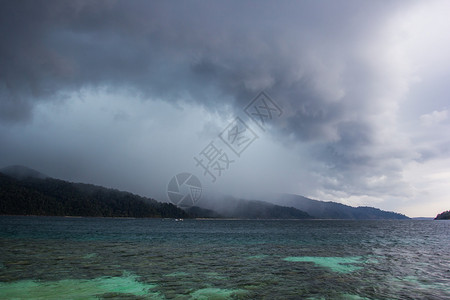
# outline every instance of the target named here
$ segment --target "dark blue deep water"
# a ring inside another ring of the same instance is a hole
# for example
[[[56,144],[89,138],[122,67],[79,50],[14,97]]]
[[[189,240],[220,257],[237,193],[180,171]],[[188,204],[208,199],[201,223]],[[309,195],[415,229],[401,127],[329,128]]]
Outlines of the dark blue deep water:
[[[310,221],[195,220],[129,219],[43,217],[12,217],[2,216],[0,222],[0,299],[450,299],[450,221],[418,221],[414,220],[390,221],[344,221],[316,220]]]

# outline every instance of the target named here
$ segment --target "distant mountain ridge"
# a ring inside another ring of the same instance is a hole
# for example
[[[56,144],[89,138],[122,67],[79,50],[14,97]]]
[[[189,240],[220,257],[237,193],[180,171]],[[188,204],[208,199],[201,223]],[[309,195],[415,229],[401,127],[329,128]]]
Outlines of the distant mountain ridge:
[[[397,213],[384,211],[371,207],[353,207],[334,202],[326,202],[307,198],[302,196],[285,194],[274,198],[269,202],[254,200],[238,199],[231,197],[226,197],[220,201],[212,202],[205,198],[199,203],[202,207],[193,207],[183,210],[171,204],[159,202],[155,200],[130,193],[88,184],[74,183],[52,178],[37,171],[23,166],[16,165],[0,169],[0,214],[23,215],[48,215],[61,216],[65,215],[82,216],[127,217],[199,218],[228,218],[251,219],[354,219],[358,220],[369,219],[408,219],[408,217]]]
[[[175,218],[233,218],[256,219],[299,219],[312,218],[308,214],[294,208],[284,207],[261,201],[240,201],[238,209],[232,212],[228,211],[224,214],[209,209],[198,207],[193,207],[183,210],[169,203],[164,203],[130,193],[88,184],[67,182],[62,180],[51,178],[35,170],[21,166],[12,166],[0,169],[0,214],[20,215],[81,216],[124,217],[152,217]]]
[[[354,219],[358,220],[377,219],[409,219],[408,217],[402,214],[380,210],[378,208],[362,206],[358,207],[354,207],[334,202],[328,202],[310,199],[302,196],[289,194],[283,194],[272,201],[279,205],[290,206],[306,212],[315,218],[324,219]]]
[[[215,211],[225,218],[254,219],[313,219],[313,217],[306,212],[293,207],[283,206],[263,201],[255,200],[239,199],[229,196],[228,196],[218,201],[208,201],[208,199],[204,199],[198,203],[201,207],[210,210]]]
[[[20,165],[13,165],[11,166],[5,167],[1,169],[0,168],[0,172],[11,177],[18,179],[32,178],[36,178],[43,179],[48,178],[50,177],[40,172],[30,168]]]

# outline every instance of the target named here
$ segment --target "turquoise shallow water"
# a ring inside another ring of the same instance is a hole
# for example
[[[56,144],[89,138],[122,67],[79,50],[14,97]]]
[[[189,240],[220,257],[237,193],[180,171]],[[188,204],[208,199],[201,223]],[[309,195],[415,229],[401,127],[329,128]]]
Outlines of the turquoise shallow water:
[[[188,220],[177,222],[171,220],[149,219],[65,218],[59,217],[0,217],[0,299],[450,299],[450,221],[330,221],[326,220],[292,221],[256,221]]]

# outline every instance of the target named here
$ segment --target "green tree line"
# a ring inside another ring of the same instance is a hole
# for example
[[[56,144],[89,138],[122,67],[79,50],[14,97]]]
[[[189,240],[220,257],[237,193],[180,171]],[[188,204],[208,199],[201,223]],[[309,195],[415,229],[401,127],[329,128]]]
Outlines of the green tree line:
[[[190,216],[184,211],[169,203],[160,203],[155,200],[139,196],[134,194],[87,184],[72,183],[61,180],[48,178],[44,179],[30,178],[19,180],[0,173],[0,214],[17,215],[77,216],[110,217],[138,217],[187,218]]]

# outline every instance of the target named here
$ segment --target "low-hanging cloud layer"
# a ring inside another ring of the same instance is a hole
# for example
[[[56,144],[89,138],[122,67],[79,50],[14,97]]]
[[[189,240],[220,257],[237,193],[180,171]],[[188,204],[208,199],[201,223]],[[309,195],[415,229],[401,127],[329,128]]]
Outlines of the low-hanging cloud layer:
[[[149,1],[0,1],[0,166],[24,164],[53,176],[69,180],[90,182],[127,190],[163,200],[167,183],[173,175],[185,171],[197,174],[204,184],[205,192],[229,194],[240,197],[254,198],[270,192],[287,192],[354,205],[371,205],[415,216],[432,216],[447,208],[450,191],[450,123],[449,119],[450,37],[444,30],[450,26],[446,13],[450,8],[448,1],[429,1],[425,3],[406,1],[282,1],[187,1],[181,2]],[[273,120],[269,130],[256,132],[259,137],[214,184],[205,176],[192,159],[237,116],[244,116],[243,109],[263,89],[282,109],[282,117]]]

